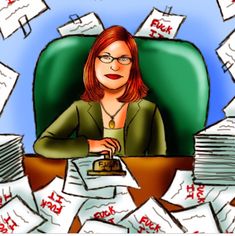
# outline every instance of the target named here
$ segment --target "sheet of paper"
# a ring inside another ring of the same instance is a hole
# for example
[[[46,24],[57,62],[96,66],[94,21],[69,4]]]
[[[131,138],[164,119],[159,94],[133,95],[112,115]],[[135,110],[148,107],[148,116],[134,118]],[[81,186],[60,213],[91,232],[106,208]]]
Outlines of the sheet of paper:
[[[197,185],[193,183],[192,175],[192,171],[187,171],[177,170],[176,174],[172,183],[167,192],[160,198],[173,204],[179,205],[186,208],[192,206],[201,204],[205,202],[211,202],[211,203],[216,214],[226,202],[230,202],[235,196],[235,186],[219,186],[201,185]]]
[[[221,43],[219,47],[216,51],[219,57],[223,64],[222,68],[223,68],[224,71],[229,71],[231,75],[233,80],[235,81],[235,31],[234,31],[228,36],[227,36],[225,40]],[[235,6],[235,3],[234,4]]]
[[[49,221],[46,222],[38,228],[41,232],[50,233],[68,233],[70,227],[72,223],[74,218],[77,214],[78,210],[81,206],[87,199],[85,198],[76,197],[72,196],[62,193],[63,179],[56,177],[52,182],[42,189],[38,191],[34,192],[40,215],[41,215]]]
[[[29,0],[1,0],[0,3],[0,32],[1,32],[4,39],[8,37],[19,28],[21,27],[21,24],[24,25],[30,20],[38,15],[48,9],[47,5],[46,4],[43,0],[33,0],[35,1]]]
[[[86,190],[84,186],[83,182],[74,163],[69,159],[67,163],[67,168],[66,175],[63,188],[63,192],[71,195],[83,197],[105,199],[113,198],[115,193],[115,187],[109,187],[92,190]]]
[[[129,212],[136,208],[136,206],[133,200],[126,187],[117,187],[116,191],[116,196],[112,199],[88,199],[81,208],[78,213],[78,216],[80,220],[81,224],[83,224],[86,220],[91,219],[97,219],[106,221],[112,223],[116,224],[117,223]]]
[[[34,195],[29,184],[29,181],[27,176],[25,176],[17,180],[5,183],[0,183],[0,207],[11,199],[17,196],[21,197],[27,204],[29,207],[35,211],[37,211],[37,207],[36,207]]]
[[[219,221],[220,225],[221,228],[223,233],[235,233],[235,207],[228,203],[226,204],[225,204],[217,214],[217,217]]]
[[[0,62],[0,114],[1,114],[6,103],[9,98],[9,97],[13,90],[17,80],[19,76],[19,74]],[[1,17],[1,10],[0,12],[0,19]],[[2,2],[1,0],[0,4],[1,6],[1,2]],[[1,23],[1,19],[0,21]]]
[[[165,209],[153,198],[151,198],[147,201],[141,206],[140,207],[129,214],[118,223],[123,226],[129,228],[129,232],[132,233],[152,233],[156,234],[160,233],[182,233],[186,231],[182,228],[182,226],[173,216],[168,213],[166,209]]]
[[[233,98],[227,105],[223,110],[227,118],[228,117],[235,117],[235,95]]]
[[[217,0],[218,5],[220,9],[220,11],[224,20],[227,20],[235,16],[235,1],[233,0]]]
[[[28,233],[32,231],[46,220],[44,219],[35,212],[30,209],[27,205],[20,197],[17,196],[13,198],[0,208],[0,232],[3,233],[15,233],[13,234],[22,233]]]
[[[176,212],[172,212],[171,214],[177,219],[178,219],[181,224],[187,229],[187,233],[192,233],[190,234],[199,233],[221,233],[221,230],[219,225],[216,219],[216,217],[212,207],[211,207],[210,203],[205,203],[200,205],[189,208]]]
[[[79,232],[79,233],[92,234],[124,234],[128,233],[128,229],[124,227],[119,225],[115,225],[111,223],[107,222],[100,221],[96,220],[87,220],[81,228]]]
[[[153,9],[142,24],[141,25],[135,34],[135,36],[139,37],[140,36],[144,37],[157,38],[169,38],[171,39],[175,37],[180,27],[184,20],[185,20],[186,16],[176,15],[177,14],[172,14],[165,12],[163,12],[155,8],[153,8]]]
[[[79,17],[71,22],[69,22],[66,24],[58,28],[58,30],[61,35],[61,36],[78,34],[87,35],[99,35],[104,29],[102,22],[96,14],[92,12],[92,13],[87,14],[79,18]]]
[[[116,156],[112,158],[120,160],[122,168],[122,170],[126,171],[126,175],[124,176],[88,176],[87,173],[88,170],[92,170],[92,165],[93,161],[105,158],[102,156],[98,156],[100,157],[92,157],[80,158],[73,160],[73,162],[76,166],[83,181],[85,186],[88,190],[92,189],[96,189],[113,186],[123,186],[136,188],[140,188],[137,183],[133,176],[131,174],[124,162],[122,161],[120,157]]]

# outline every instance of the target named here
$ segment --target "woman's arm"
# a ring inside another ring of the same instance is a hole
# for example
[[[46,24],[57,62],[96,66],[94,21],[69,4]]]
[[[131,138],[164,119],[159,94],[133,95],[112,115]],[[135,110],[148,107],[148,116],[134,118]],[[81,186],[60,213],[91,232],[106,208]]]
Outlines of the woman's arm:
[[[165,134],[163,121],[160,113],[158,108],[156,106],[154,113],[153,119],[152,121],[151,138],[149,148],[148,155],[154,156],[161,155],[166,155],[166,147]]]
[[[63,158],[82,157],[87,156],[89,151],[89,146],[86,137],[81,136],[76,138],[70,138],[71,134],[78,128],[79,122],[79,118],[78,109],[75,102],[60,115],[41,135],[34,144],[34,148],[35,152],[43,156],[50,158]]]

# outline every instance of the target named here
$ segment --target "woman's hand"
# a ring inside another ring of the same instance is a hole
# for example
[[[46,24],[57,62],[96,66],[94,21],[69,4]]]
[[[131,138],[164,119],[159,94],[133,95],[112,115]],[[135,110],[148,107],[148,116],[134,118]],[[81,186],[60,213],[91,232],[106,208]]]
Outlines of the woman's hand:
[[[89,152],[92,153],[108,154],[111,159],[114,154],[114,153],[121,150],[121,148],[120,144],[117,139],[111,138],[103,138],[105,139],[97,140],[88,139],[89,148]]]

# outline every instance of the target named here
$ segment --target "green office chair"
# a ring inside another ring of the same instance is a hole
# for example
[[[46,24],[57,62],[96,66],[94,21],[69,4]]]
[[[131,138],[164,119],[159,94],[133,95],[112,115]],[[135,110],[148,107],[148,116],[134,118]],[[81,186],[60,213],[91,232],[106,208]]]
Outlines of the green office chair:
[[[147,99],[151,100],[157,104],[161,112],[163,119],[165,128],[167,148],[167,155],[172,156],[184,156],[193,155],[194,151],[194,134],[205,127],[207,118],[209,91],[209,81],[206,67],[202,56],[197,48],[188,42],[177,40],[136,38],[139,51],[140,66],[144,82],[150,89]],[[90,49],[95,39],[93,36],[79,36],[69,36],[57,39],[49,43],[40,55],[35,69],[33,89],[33,96],[36,131],[37,138],[74,100],[78,100],[84,90],[83,79],[83,68]]]

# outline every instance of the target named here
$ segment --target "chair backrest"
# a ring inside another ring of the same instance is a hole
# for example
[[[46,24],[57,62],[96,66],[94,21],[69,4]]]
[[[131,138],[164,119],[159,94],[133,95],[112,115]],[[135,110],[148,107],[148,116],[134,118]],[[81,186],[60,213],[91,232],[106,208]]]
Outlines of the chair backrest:
[[[138,46],[140,66],[143,79],[145,83],[150,89],[147,99],[151,100],[159,106],[163,119],[165,127],[167,147],[167,155],[178,156],[185,156],[194,154],[194,134],[205,127],[207,118],[209,93],[209,80],[207,70],[202,56],[199,51],[192,43],[178,40],[135,38]],[[33,89],[34,108],[36,131],[37,138],[74,100],[80,99],[80,96],[84,90],[83,79],[83,68],[90,49],[95,39],[95,36],[69,36],[57,39],[49,43],[40,55],[35,69]]]

